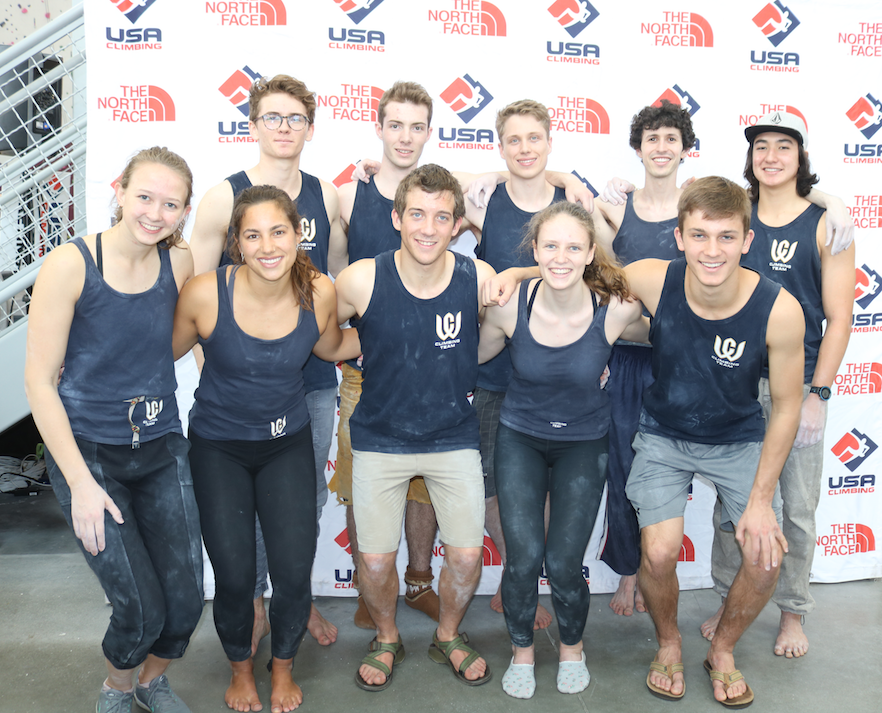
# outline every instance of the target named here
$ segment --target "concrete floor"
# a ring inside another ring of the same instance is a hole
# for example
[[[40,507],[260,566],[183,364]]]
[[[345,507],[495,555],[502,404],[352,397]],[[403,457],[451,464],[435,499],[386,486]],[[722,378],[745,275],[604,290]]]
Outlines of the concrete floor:
[[[702,664],[707,648],[697,628],[717,608],[719,601],[711,590],[684,592],[679,602],[683,641],[688,695],[677,705],[650,697],[643,681],[654,652],[654,632],[649,616],[616,617],[608,607],[610,595],[594,596],[585,637],[591,686],[581,695],[565,696],[555,691],[557,626],[537,635],[537,694],[531,701],[516,701],[502,694],[499,683],[511,656],[502,616],[489,610],[489,597],[477,597],[462,626],[491,665],[495,679],[485,686],[472,689],[455,682],[449,669],[432,663],[426,655],[434,623],[401,604],[398,620],[408,652],[389,690],[372,695],[355,688],[352,678],[371,635],[352,626],[355,599],[318,599],[319,609],[341,629],[337,644],[323,648],[307,635],[295,664],[295,678],[306,693],[302,710],[337,712],[532,711],[674,711],[681,713],[717,710]],[[0,713],[93,712],[98,689],[105,675],[100,643],[110,612],[99,586],[76,548],[51,492],[32,497],[0,496],[0,698]],[[882,582],[875,580],[812,587],[818,605],[807,626],[812,648],[807,658],[787,661],[772,654],[778,611],[768,605],[738,645],[737,660],[757,695],[753,711],[879,711],[882,646]],[[228,681],[228,667],[214,630],[209,603],[185,658],[170,668],[171,684],[195,713],[227,710],[222,697]],[[270,653],[267,639],[259,650],[258,688],[268,712],[269,676],[262,667]]]

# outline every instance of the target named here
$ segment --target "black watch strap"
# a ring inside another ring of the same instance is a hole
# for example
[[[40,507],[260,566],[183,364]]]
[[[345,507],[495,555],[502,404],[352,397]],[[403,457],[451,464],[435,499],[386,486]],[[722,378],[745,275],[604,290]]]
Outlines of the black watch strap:
[[[827,401],[831,398],[832,392],[829,386],[812,386],[810,389],[810,393],[817,394],[822,401]]]

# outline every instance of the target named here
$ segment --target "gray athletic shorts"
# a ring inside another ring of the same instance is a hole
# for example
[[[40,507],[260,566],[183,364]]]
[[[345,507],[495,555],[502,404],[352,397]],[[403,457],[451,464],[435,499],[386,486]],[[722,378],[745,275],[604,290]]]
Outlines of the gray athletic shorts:
[[[722,507],[721,528],[731,530],[737,524],[746,507],[756,474],[763,442],[710,445],[673,439],[646,433],[638,432],[632,444],[636,452],[626,487],[626,493],[637,513],[640,528],[683,516],[694,474],[701,474],[715,485]],[[782,521],[782,500],[777,486],[772,506],[780,525]]]

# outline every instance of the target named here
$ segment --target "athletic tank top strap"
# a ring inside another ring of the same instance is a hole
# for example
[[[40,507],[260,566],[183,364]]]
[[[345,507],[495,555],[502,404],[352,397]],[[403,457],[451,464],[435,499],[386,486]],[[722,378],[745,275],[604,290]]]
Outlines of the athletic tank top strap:
[[[705,320],[694,313],[687,303],[685,291],[686,260],[678,259],[669,264],[661,296],[651,328],[653,384],[646,390],[640,424],[641,431],[681,440],[710,444],[762,441],[765,433],[765,426],[758,398],[758,384],[766,357],[766,331],[770,314],[781,287],[761,276],[746,304],[735,315],[719,320]]]
[[[99,273],[103,278],[103,262],[102,237],[102,233],[96,233],[96,248],[97,268]]]
[[[541,280],[537,280],[528,299],[529,281],[522,282],[520,287],[517,320],[514,333],[507,340],[513,365],[513,375],[501,408],[500,421],[510,428],[535,437],[558,441],[592,440],[603,437],[609,430],[610,406],[608,394],[600,388],[600,377],[609,359],[611,347],[605,336],[605,323],[608,305],[598,307],[596,297],[592,292],[593,317],[585,332],[569,345],[553,347],[539,343],[530,331],[531,308]]]
[[[176,383],[171,345],[173,317],[178,294],[169,251],[157,247],[160,265],[156,282],[142,293],[123,293],[112,288],[104,279],[85,241],[78,237],[71,241],[83,257],[85,268],[83,288],[75,307],[58,391],[68,416],[74,435],[93,442],[138,447],[141,443],[181,430],[175,397]]]

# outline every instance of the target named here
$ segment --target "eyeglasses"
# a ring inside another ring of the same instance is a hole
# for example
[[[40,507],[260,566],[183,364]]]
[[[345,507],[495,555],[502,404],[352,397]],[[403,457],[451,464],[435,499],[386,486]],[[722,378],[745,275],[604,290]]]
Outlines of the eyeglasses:
[[[308,118],[299,113],[295,113],[285,116],[274,113],[270,113],[261,116],[260,119],[262,119],[267,129],[274,131],[280,128],[283,119],[286,119],[291,130],[296,131],[302,131],[309,123]]]

